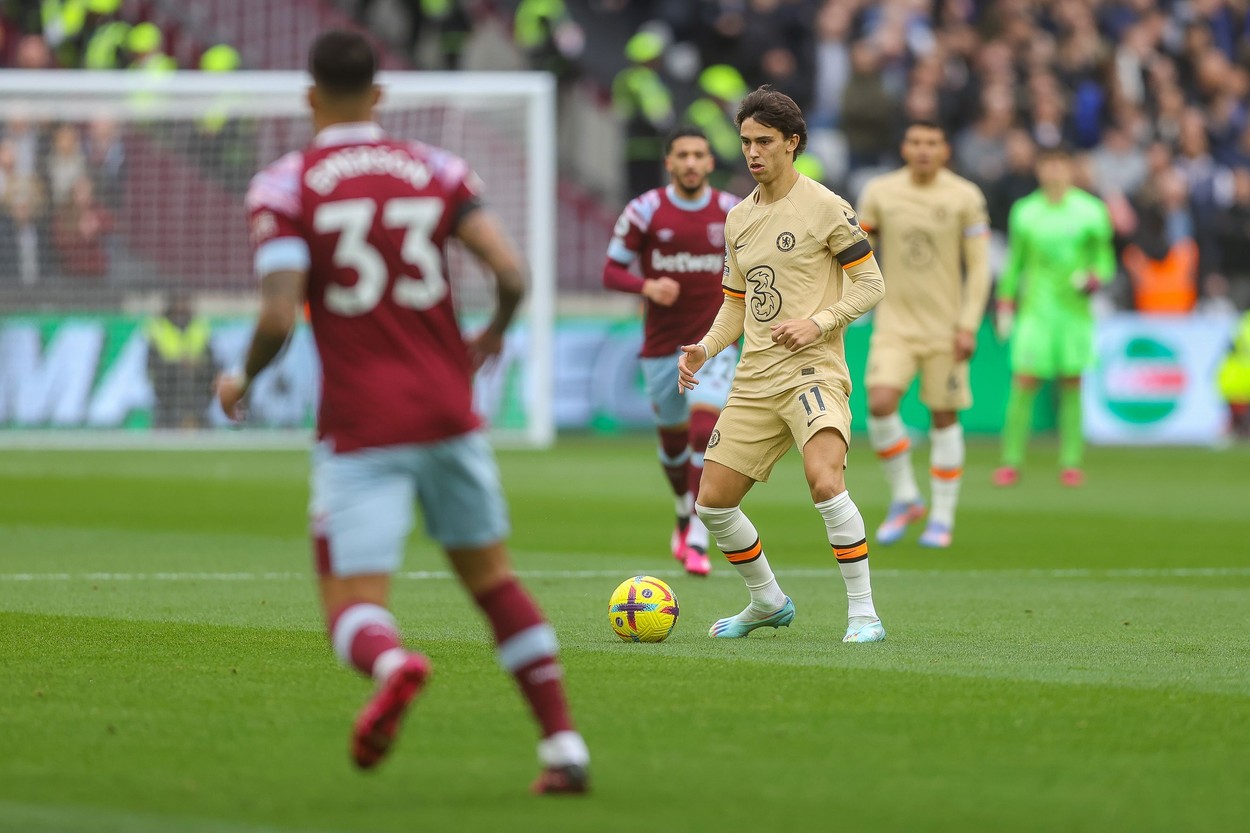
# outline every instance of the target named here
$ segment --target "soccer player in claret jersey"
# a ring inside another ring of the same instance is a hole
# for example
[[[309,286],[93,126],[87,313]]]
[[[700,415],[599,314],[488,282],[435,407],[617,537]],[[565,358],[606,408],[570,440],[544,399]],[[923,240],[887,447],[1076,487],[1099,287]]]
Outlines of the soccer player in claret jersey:
[[[868,357],[869,440],[883,465],[892,496],[889,509],[875,536],[881,545],[899,541],[909,524],[925,515],[911,462],[909,437],[898,412],[900,399],[919,374],[921,402],[930,410],[930,462],[932,509],[919,544],[942,549],[951,545],[965,453],[964,437],[957,413],[972,406],[968,362],[974,352],[990,286],[986,200],[978,187],[945,168],[950,152],[943,128],[931,122],[914,122],[906,130],[901,149],[905,165],[899,169],[868,181],[858,203],[860,221],[879,253],[888,290],[874,313],[874,326]]]
[[[707,185],[715,163],[707,138],[696,128],[682,128],[669,135],[664,163],[672,181],[667,187],[650,190],[630,202],[617,222],[604,268],[603,285],[615,290],[640,294],[646,299],[645,332],[641,361],[659,435],[659,457],[676,499],[677,525],[671,539],[671,551],[690,574],[705,575],[710,571],[707,528],[692,513],[709,438],[726,399],[737,358],[737,345],[730,345],[704,367],[700,386],[687,397],[679,395],[677,362],[681,345],[696,341],[711,325],[721,304],[721,277],[724,261],[724,225],[727,212],[739,199]],[[635,276],[627,268],[638,259],[642,277]]]
[[[1013,377],[1003,432],[1002,465],[993,473],[996,486],[1011,486],[1017,482],[1025,454],[1037,391],[1042,380],[1058,380],[1059,391],[1060,481],[1068,487],[1079,487],[1083,482],[1083,445],[1081,402],[1081,376],[1094,359],[1094,320],[1089,296],[1114,278],[1113,229],[1107,208],[1101,200],[1073,185],[1073,161],[1065,148],[1051,148],[1038,155],[1037,170],[1040,189],[1013,204],[1009,217],[1009,254],[998,287],[997,321],[1001,337],[1009,337]]]
[[[425,656],[403,646],[387,603],[390,575],[399,567],[418,501],[429,533],[444,549],[455,571],[492,626],[500,664],[514,676],[543,731],[537,750],[543,769],[533,788],[537,793],[573,793],[587,790],[588,750],[568,715],[554,631],[512,573],[504,543],[509,524],[497,469],[471,402],[472,371],[501,350],[504,333],[523,295],[525,264],[479,196],[480,182],[463,161],[443,149],[388,137],[372,119],[381,91],[374,83],[376,56],[363,36],[343,31],[321,34],[310,51],[313,86],[308,94],[316,136],[310,146],[280,159],[257,175],[246,194],[263,303],[242,376],[220,377],[217,391],[225,413],[237,418],[250,382],[278,354],[306,297],[324,377],[312,466],[311,533],[332,649],[343,662],[376,681],[376,690],[355,722],[351,755],[360,768],[372,768],[388,753],[409,705],[427,682],[431,665]],[[466,342],[458,326],[445,271],[444,242],[456,236],[497,276],[498,306],[486,329]]]
[[[696,375],[708,360],[745,335],[745,344],[728,400],[710,440],[695,510],[746,583],[752,601],[741,613],[714,622],[709,635],[720,638],[744,637],[757,627],[789,625],[796,613],[793,602],[779,587],[754,527],[739,506],[754,483],[767,480],[775,463],[797,443],[811,496],[824,521],[827,537],[847,587],[849,620],[843,642],[880,642],[886,637],[872,599],[864,521],[845,486],[844,474],[850,434],[850,378],[844,355],[842,329],[872,308],[883,296],[883,279],[865,233],[847,201],[795,170],[794,161],[806,144],[806,126],[798,106],[787,96],[764,86],[744,98],[736,115],[742,147],[757,189],[727,214],[723,305],[707,334],[698,343],[682,346],[678,382],[687,391],[699,384]]]

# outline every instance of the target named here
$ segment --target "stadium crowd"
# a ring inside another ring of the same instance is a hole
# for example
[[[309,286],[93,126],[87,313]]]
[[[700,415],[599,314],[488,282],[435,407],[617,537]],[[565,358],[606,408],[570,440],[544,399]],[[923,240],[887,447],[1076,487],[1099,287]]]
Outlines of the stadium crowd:
[[[979,184],[988,196],[994,229],[1005,232],[1010,205],[1036,187],[1032,165],[1038,148],[1066,145],[1078,153],[1081,186],[1108,202],[1125,279],[1117,284],[1116,305],[1151,312],[1184,312],[1197,307],[1250,307],[1250,4],[1237,0],[896,0],[890,3],[861,0],[725,0],[694,4],[659,0],[642,4],[653,19],[639,31],[664,40],[663,54],[648,62],[673,91],[674,111],[703,94],[726,65],[740,72],[742,90],[767,82],[792,95],[808,114],[815,167],[829,184],[853,197],[868,175],[898,164],[897,149],[904,125],[915,119],[942,124],[953,141],[952,168]],[[696,55],[694,72],[665,58]],[[692,92],[681,76],[695,79]]]
[[[811,140],[805,171],[854,198],[866,177],[896,163],[900,132],[910,119],[933,120],[945,126],[953,144],[952,168],[981,185],[989,200],[993,227],[1003,233],[1010,204],[1034,188],[1033,162],[1037,149],[1062,144],[1078,151],[1081,185],[1107,201],[1115,227],[1123,275],[1114,292],[1116,306],[1160,313],[1250,306],[1250,7],[1248,0],[741,0],[625,0],[390,1],[412,19],[411,47],[421,31],[438,33],[438,68],[459,65],[447,50],[460,49],[483,20],[504,21],[532,63],[605,90],[630,134],[627,146],[643,155],[627,164],[629,187],[660,181],[655,140],[678,122],[703,126],[726,170],[740,169],[731,117],[736,99],[760,83],[770,83],[794,97],[808,116]],[[105,274],[109,231],[124,154],[115,126],[103,120],[86,130],[8,120],[0,142],[0,280],[32,282],[41,269],[88,277]],[[117,0],[82,0],[84,20],[72,35],[47,15],[49,4],[8,0],[0,14],[0,59],[8,67],[111,66],[160,71],[170,60],[141,24],[114,30]],[[363,17],[373,3],[341,4]],[[601,39],[614,40],[613,48],[586,47]]]

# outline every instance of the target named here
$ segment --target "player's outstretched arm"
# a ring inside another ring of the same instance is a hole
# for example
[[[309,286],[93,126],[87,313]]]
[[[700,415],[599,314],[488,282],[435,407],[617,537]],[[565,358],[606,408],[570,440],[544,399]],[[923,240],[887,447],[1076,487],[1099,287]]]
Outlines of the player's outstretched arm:
[[[695,374],[708,359],[722,351],[729,345],[737,342],[744,332],[746,308],[744,299],[726,295],[715,319],[707,334],[696,345],[682,345],[682,355],[678,357],[679,379],[679,392],[690,390],[698,384]]]
[[[305,297],[306,271],[284,270],[267,274],[261,280],[262,301],[261,309],[248,351],[243,375],[223,374],[216,380],[216,391],[223,410],[229,418],[237,420],[244,416],[241,404],[254,378],[276,358],[289,338],[295,324],[297,312]]]
[[[527,282],[527,269],[522,256],[505,233],[501,224],[494,214],[484,209],[477,209],[465,216],[456,227],[456,235],[484,264],[496,277],[497,306],[493,317],[485,329],[469,342],[475,369],[479,367],[488,359],[499,354],[502,350],[504,333],[514,317],[524,295]]]
[[[691,345],[681,345],[682,354],[678,357],[679,383],[679,393],[683,393],[688,390],[692,390],[700,382],[694,377],[709,357],[707,345],[701,342]]]

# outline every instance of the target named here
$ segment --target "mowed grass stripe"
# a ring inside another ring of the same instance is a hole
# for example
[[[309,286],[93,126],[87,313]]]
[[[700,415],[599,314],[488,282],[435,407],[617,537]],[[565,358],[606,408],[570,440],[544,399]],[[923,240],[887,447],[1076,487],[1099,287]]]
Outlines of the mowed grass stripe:
[[[186,816],[242,821],[254,827],[357,830],[618,829],[623,808],[642,800],[673,829],[719,831],[757,829],[753,814],[765,807],[776,826],[798,830],[874,830],[1234,830],[1248,809],[1238,766],[1250,735],[1243,702],[1189,691],[1167,695],[1087,686],[1075,697],[1068,686],[932,676],[878,669],[777,668],[623,650],[600,655],[573,650],[568,658],[570,690],[596,752],[597,793],[585,803],[549,805],[523,795],[524,781],[533,773],[531,729],[506,680],[481,645],[462,639],[432,646],[438,674],[406,730],[399,754],[376,776],[356,776],[346,764],[346,728],[366,686],[335,668],[320,637],[269,629],[155,625],[59,617],[27,617],[19,658],[44,660],[42,691],[5,697],[2,738],[26,754],[6,762],[0,794],[25,803],[95,805],[171,816],[171,830]],[[639,690],[625,681],[662,680],[659,690]],[[853,778],[865,757],[872,758],[871,778]],[[75,693],[88,682],[95,695],[85,705]],[[1172,777],[1186,771],[1192,784]]]
[[[675,830],[730,832],[767,826],[788,830],[1241,831],[1249,814],[1250,608],[1244,487],[1250,451],[1091,449],[1088,489],[1067,491],[1054,482],[1053,447],[1040,446],[1016,491],[988,487],[996,449],[972,445],[954,550],[923,552],[912,542],[872,550],[874,585],[890,639],[878,646],[842,646],[846,599],[793,455],[745,503],[799,612],[793,628],[728,643],[707,639],[706,626],[746,602],[741,585],[723,564],[711,582],[682,576],[666,552],[672,507],[648,438],[562,442],[553,452],[499,454],[512,505],[516,562],[561,635],[574,711],[594,747],[596,793],[584,802],[536,802],[523,789],[535,772],[532,726],[510,680],[495,665],[485,626],[419,529],[407,553],[405,571],[424,577],[397,580],[392,601],[406,636],[435,656],[436,675],[392,762],[374,776],[360,777],[346,763],[347,729],[369,686],[333,661],[319,614],[306,537],[307,454],[3,453],[0,465],[0,572],[7,574],[281,574],[282,579],[0,581],[0,749],[0,830],[40,829],[5,814],[5,806],[48,807],[48,830],[119,830],[109,815],[192,820],[279,831],[610,830],[653,819]],[[670,641],[654,647],[619,643],[606,627],[607,596],[618,580],[643,571],[668,577],[681,598],[682,620]],[[857,443],[848,477],[870,529],[889,498],[864,443]],[[913,458],[923,484],[926,452]]]

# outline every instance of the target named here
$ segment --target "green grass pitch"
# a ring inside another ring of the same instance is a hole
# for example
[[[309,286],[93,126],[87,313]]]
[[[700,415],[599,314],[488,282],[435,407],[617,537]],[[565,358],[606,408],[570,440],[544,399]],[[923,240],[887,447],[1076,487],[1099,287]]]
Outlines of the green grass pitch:
[[[793,627],[726,643],[704,635],[713,619],[741,609],[746,591],[723,561],[703,580],[679,575],[667,551],[671,506],[649,437],[565,440],[554,452],[500,452],[513,515],[515,561],[560,633],[574,712],[593,750],[593,796],[537,800],[525,791],[535,773],[534,730],[510,679],[497,669],[482,622],[429,543],[415,535],[393,601],[407,638],[432,656],[436,676],[410,717],[393,757],[376,774],[355,773],[346,757],[349,726],[369,686],[334,663],[316,606],[305,534],[307,455],[299,452],[0,452],[0,831],[258,833],[262,831],[716,831],[1238,831],[1250,828],[1250,450],[1094,449],[1082,491],[1058,486],[1053,447],[1036,447],[1020,487],[1001,491],[987,485],[995,450],[971,448],[955,549],[937,554],[908,543],[872,550],[875,596],[890,636],[880,645],[842,645],[846,597],[793,454],[744,504],[798,613]],[[605,605],[616,583],[638,572],[669,578],[681,601],[681,621],[664,645],[622,644],[609,630]],[[862,442],[853,452],[847,481],[871,529],[887,501],[879,470]]]

